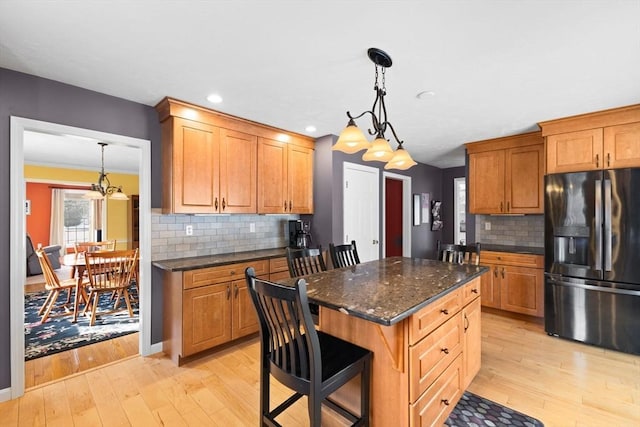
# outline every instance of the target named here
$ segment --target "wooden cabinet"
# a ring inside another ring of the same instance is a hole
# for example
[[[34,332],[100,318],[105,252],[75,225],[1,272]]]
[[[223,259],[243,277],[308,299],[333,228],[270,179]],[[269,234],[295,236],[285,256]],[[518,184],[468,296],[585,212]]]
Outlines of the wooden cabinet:
[[[295,145],[265,138],[260,138],[258,142],[258,213],[287,213],[308,214],[313,213],[313,149],[308,147]]]
[[[543,270],[544,260],[542,255],[507,253],[503,252],[481,251],[481,264],[490,268],[489,273],[483,275],[481,283],[482,291],[482,305],[539,317],[544,316],[544,275]]]
[[[640,105],[625,107],[553,120],[539,123],[546,141],[546,174],[631,167],[640,167]]]
[[[244,277],[244,270],[249,266],[253,266],[258,277],[266,278],[269,274],[269,260],[259,260],[250,262],[190,270],[182,272],[166,272],[163,280],[164,300],[164,331],[163,350],[176,364],[181,364],[185,358],[228,342],[257,332],[259,328],[257,318]]]
[[[466,144],[469,160],[469,212],[475,214],[526,214],[543,213],[544,144],[540,132],[535,132],[526,134],[471,143]]]
[[[280,280],[287,279],[291,277],[289,272],[287,258],[285,257],[280,257],[276,258],[271,258],[269,261],[269,280],[272,281],[277,282]]]
[[[481,299],[477,298],[465,306],[462,312],[463,353],[469,355],[475,355],[472,357],[465,357],[463,360],[463,390],[467,389],[470,384],[479,371],[481,366]]]
[[[313,213],[313,157],[314,143],[311,138],[263,125],[165,97],[156,107],[161,122],[162,134],[163,178],[163,213]]]
[[[139,195],[129,195],[129,249],[134,249],[139,248]]]

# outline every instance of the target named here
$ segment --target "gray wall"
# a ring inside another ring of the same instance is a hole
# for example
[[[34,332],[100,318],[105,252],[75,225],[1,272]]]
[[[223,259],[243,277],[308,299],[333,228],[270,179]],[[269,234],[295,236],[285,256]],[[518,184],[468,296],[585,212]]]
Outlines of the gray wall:
[[[343,232],[342,219],[343,204],[342,200],[343,162],[350,162],[378,168],[383,171],[384,164],[379,162],[366,162],[361,160],[361,154],[347,154],[340,152],[332,152],[331,147],[336,140],[337,136],[326,136],[316,140],[314,186],[314,196],[315,214],[311,216],[313,237],[315,243],[327,248],[330,242],[342,241]],[[418,164],[406,171],[394,171],[392,172],[412,177],[412,194],[423,193],[430,193],[432,199],[440,200],[442,193],[442,173],[441,169],[422,164]],[[441,231],[432,232],[429,224],[422,224],[418,226],[412,226],[412,257],[435,258],[436,241],[441,238]],[[383,174],[380,173],[380,200],[382,200]],[[382,258],[382,245],[380,245],[380,255]],[[383,240],[381,223],[380,236]],[[383,209],[381,205],[380,219]]]
[[[10,308],[22,311],[23,307],[9,308],[10,283],[9,279],[10,247],[9,230],[10,214],[9,205],[11,186],[10,179],[10,116],[15,116],[151,140],[152,166],[152,206],[160,208],[161,196],[160,128],[155,110],[151,107],[61,83],[0,68],[0,160],[0,223],[0,272],[0,389],[10,388]],[[160,325],[152,330],[152,342],[159,342],[161,338],[161,313],[154,309],[152,313],[152,325]],[[154,286],[152,307],[161,306],[161,287]]]

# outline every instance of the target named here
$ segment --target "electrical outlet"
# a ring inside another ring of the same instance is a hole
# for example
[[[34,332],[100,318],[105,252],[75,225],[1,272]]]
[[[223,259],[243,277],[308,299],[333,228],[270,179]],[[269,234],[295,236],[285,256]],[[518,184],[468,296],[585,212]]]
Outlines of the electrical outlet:
[[[489,222],[485,222],[485,229],[486,231],[490,231],[491,229],[491,223]]]
[[[189,236],[193,235],[193,226],[191,225],[186,225],[185,230],[187,236]]]
[[[249,224],[250,226],[250,233],[255,233],[255,223],[251,223]]]

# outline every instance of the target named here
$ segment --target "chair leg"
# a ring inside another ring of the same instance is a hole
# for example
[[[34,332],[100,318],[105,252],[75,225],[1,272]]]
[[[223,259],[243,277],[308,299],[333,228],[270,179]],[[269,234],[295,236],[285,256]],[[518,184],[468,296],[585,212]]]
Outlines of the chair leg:
[[[92,304],[92,309],[90,321],[90,326],[94,326],[95,325],[96,315],[99,298],[100,293],[98,292],[92,292],[94,295],[94,300]]]
[[[45,312],[41,320],[41,324],[44,324],[48,318],[53,307],[54,306],[59,294],[59,289],[58,291],[57,289],[53,291],[53,295]]]
[[[54,292],[52,289],[48,294],[47,297],[41,307],[38,312],[39,315],[42,315],[49,303]]]
[[[307,396],[308,400],[308,408],[310,424],[311,427],[321,427],[321,418],[322,402],[321,393],[317,390],[311,390],[309,396]]]
[[[134,316],[128,292],[126,288],[122,290],[122,294],[126,304],[128,310],[129,316],[129,317],[133,317]]]

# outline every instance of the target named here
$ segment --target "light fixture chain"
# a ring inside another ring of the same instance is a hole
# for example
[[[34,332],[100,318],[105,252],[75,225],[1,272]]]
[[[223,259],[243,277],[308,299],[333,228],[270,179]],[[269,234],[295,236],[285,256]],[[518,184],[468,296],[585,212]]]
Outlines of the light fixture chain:
[[[382,67],[382,88],[386,95],[386,82],[385,84],[386,68],[384,67]]]

